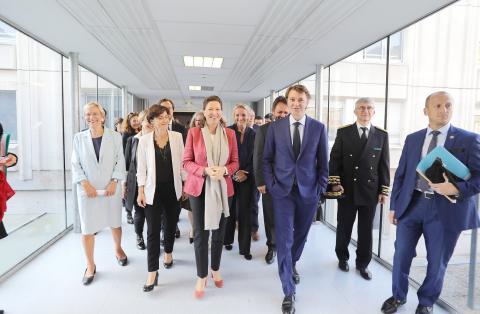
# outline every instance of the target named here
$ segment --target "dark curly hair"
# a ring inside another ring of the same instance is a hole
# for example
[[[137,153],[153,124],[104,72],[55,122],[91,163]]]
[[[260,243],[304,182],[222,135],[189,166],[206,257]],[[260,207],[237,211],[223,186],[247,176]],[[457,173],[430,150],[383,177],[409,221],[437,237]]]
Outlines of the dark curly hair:
[[[0,141],[2,139],[3,133],[3,127],[1,123],[0,124]]]

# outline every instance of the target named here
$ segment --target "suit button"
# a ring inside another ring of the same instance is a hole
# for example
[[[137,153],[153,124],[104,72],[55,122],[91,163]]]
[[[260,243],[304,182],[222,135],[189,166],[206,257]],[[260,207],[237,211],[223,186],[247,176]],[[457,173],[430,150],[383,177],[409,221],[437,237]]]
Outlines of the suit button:
[[[371,182],[370,178],[368,181],[369,182]]]
[[[356,177],[355,179],[354,177],[354,181],[357,181]]]
[[[354,155],[352,154],[348,155],[351,157]]]
[[[375,155],[372,155],[373,158],[375,158]]]
[[[373,168],[371,165],[370,169],[372,170]]]
[[[355,169],[358,169],[360,167],[356,166],[355,165]]]

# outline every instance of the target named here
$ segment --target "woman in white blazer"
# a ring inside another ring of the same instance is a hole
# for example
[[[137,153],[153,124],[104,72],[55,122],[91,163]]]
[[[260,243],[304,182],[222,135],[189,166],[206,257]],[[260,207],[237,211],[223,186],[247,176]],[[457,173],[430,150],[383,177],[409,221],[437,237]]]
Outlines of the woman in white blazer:
[[[92,282],[96,271],[94,260],[94,234],[105,227],[110,227],[114,241],[117,261],[122,266],[127,265],[127,257],[121,246],[122,231],[121,226],[121,211],[122,207],[120,186],[117,182],[125,179],[125,162],[123,154],[121,135],[103,126],[105,119],[105,112],[101,105],[95,102],[90,102],[84,106],[84,117],[89,129],[75,134],[73,142],[72,165],[72,181],[76,185],[83,244],[87,261],[87,267],[83,279],[83,284],[87,285]]]
[[[137,167],[138,197],[137,202],[139,206],[144,207],[147,224],[147,235],[148,277],[143,289],[145,292],[152,291],[158,280],[158,275],[160,248],[160,233],[162,212],[166,220],[165,226],[164,267],[169,269],[173,264],[172,252],[175,238],[175,231],[178,218],[177,214],[179,205],[178,201],[182,195],[182,181],[185,177],[182,167],[184,147],[181,133],[168,130],[169,118],[169,112],[167,108],[159,105],[154,105],[149,108],[147,120],[153,127],[154,131],[141,137],[137,149]]]

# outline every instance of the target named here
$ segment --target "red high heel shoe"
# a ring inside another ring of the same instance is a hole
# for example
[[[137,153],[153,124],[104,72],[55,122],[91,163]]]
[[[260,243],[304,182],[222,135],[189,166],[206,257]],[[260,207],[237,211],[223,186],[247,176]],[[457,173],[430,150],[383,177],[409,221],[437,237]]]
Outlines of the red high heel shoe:
[[[196,290],[195,288],[194,295],[196,299],[200,299],[204,297],[205,291],[203,290]],[[205,282],[204,289],[207,285],[207,281],[205,278]]]
[[[214,281],[215,286],[218,288],[222,288],[224,284],[224,283],[223,279],[219,280],[218,281],[214,279],[213,273],[212,272],[211,276]]]

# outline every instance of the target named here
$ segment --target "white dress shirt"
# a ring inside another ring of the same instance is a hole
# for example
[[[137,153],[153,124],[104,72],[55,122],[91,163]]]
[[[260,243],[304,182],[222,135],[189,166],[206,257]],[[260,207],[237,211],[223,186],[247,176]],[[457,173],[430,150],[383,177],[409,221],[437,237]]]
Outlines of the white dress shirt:
[[[370,129],[372,125],[370,122],[367,126],[363,126],[357,122],[356,123],[357,128],[359,135],[360,139],[363,133],[363,130],[360,128],[365,127],[368,129],[365,132],[367,138],[368,138]]]
[[[448,131],[450,127],[450,123],[449,123],[444,126],[436,130],[440,132],[437,136],[437,146],[444,146],[447,136]],[[429,127],[428,126],[425,139],[423,144],[422,151],[422,158],[426,156],[428,148],[433,137],[434,136],[430,133],[434,130]]]

